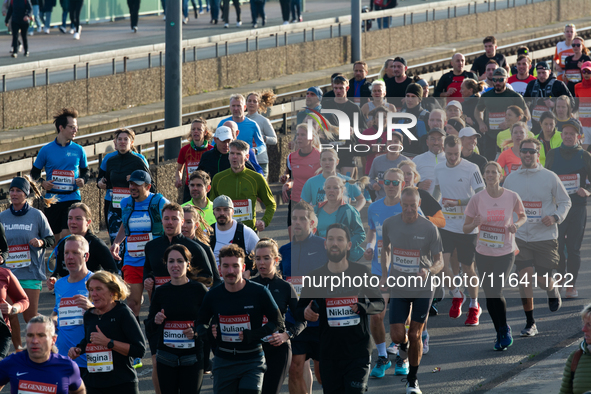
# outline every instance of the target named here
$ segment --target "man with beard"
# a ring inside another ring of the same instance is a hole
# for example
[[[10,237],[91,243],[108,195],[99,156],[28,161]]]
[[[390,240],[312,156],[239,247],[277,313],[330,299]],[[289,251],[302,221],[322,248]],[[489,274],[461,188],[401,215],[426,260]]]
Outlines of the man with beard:
[[[328,252],[328,263],[322,267],[311,272],[304,280],[301,297],[298,303],[297,313],[299,320],[303,319],[314,322],[320,321],[320,371],[324,393],[366,393],[369,373],[371,349],[370,331],[367,316],[382,312],[385,306],[384,301],[378,288],[369,285],[360,287],[344,284],[331,288],[331,279],[344,277],[357,278],[371,278],[370,270],[364,265],[348,261],[348,253],[352,245],[348,228],[342,224],[336,223],[328,226],[325,246]],[[317,286],[324,278],[326,285]]]
[[[397,109],[402,107],[402,98],[405,97],[407,87],[414,81],[408,76],[406,72],[408,68],[406,60],[401,57],[396,57],[389,65],[393,77],[385,81],[386,85],[386,97],[395,99],[389,99],[388,102],[395,105]]]
[[[227,245],[219,251],[220,271],[225,283],[209,291],[205,297],[195,324],[197,336],[204,338],[208,336],[213,337],[216,344],[213,371],[213,393],[260,393],[266,368],[261,339],[268,335],[284,330],[284,321],[275,301],[267,288],[243,278],[245,268],[245,255],[243,249],[235,245]],[[267,323],[262,325],[263,317],[267,317]]]
[[[189,175],[189,187],[191,199],[182,205],[182,207],[187,206],[194,206],[198,208],[198,212],[209,225],[215,224],[215,217],[213,213],[213,203],[207,198],[207,194],[211,189],[211,179],[207,173],[198,169]]]

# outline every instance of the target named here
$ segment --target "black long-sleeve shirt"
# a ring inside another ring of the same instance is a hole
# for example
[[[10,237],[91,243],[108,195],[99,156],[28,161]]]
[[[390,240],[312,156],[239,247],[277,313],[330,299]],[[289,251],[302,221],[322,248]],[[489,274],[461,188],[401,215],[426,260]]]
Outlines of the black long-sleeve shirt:
[[[242,290],[235,292],[228,291],[224,285],[218,286],[210,290],[205,297],[197,320],[196,331],[200,337],[205,338],[208,333],[211,324],[217,324],[217,331],[215,356],[226,359],[242,360],[260,357],[257,348],[261,348],[262,338],[273,333],[284,329],[284,320],[269,290],[259,284],[247,280]],[[268,323],[263,326],[263,316],[267,317]],[[243,341],[239,341],[239,332],[243,333]],[[243,352],[247,351],[251,352],[233,354],[234,350]]]
[[[114,261],[109,249],[106,244],[89,230],[84,237],[88,242],[89,246],[89,257],[86,264],[88,269],[93,272],[97,272],[100,268],[118,275],[118,269]],[[55,277],[64,277],[70,274],[65,265],[64,251],[65,249],[65,242],[61,242],[58,246],[58,252],[56,258],[56,268],[52,276]]]
[[[185,246],[192,255],[191,266],[200,270],[198,275],[208,278],[212,278],[213,282],[212,286],[217,286],[221,281],[216,265],[214,260],[210,262],[210,258],[201,245],[195,241],[185,237],[181,234],[172,237],[172,241],[165,235],[152,240],[147,243],[145,249],[144,280],[148,278],[154,278],[158,285],[157,278],[169,278],[169,274],[167,268],[162,259],[167,248],[174,244],[179,244]]]
[[[149,167],[140,156],[138,156],[131,151],[124,154],[120,153],[109,158],[106,164],[106,170],[99,169],[98,178],[99,180],[105,177],[107,189],[112,189],[113,187],[124,188],[128,188],[129,182],[127,181],[127,177],[136,170],[142,170],[151,174]],[[151,192],[156,193],[154,180],[152,178],[151,188]]]
[[[262,277],[261,275],[251,278],[253,282],[258,283],[266,287],[271,293],[284,319],[288,309],[288,307],[293,315],[297,308],[297,304],[298,300],[296,292],[292,284],[276,276],[271,279]],[[285,320],[285,331],[289,334],[290,338],[297,336],[306,328],[306,321],[296,321],[295,324]]]
[[[141,329],[132,311],[123,303],[116,301],[115,307],[107,313],[100,315],[94,313],[95,308],[91,308],[84,315],[84,327],[85,335],[81,342],[77,345],[88,358],[87,346],[93,346],[90,342],[90,334],[97,331],[97,325],[106,337],[115,341],[119,341],[130,345],[129,351],[127,357],[113,350],[112,351],[113,370],[109,372],[94,373],[90,373],[85,377],[85,382],[88,387],[97,388],[101,388],[119,385],[120,384],[138,381],[137,375],[131,361],[135,358],[142,358],[146,350],[146,343]]]
[[[384,310],[385,304],[379,289],[370,286],[366,287],[345,286],[336,288],[331,292],[329,279],[327,287],[321,289],[317,288],[306,287],[307,282],[303,283],[302,293],[296,314],[296,319],[303,320],[305,310],[312,300],[316,301],[319,307],[320,335],[320,359],[343,360],[369,357],[371,353],[371,345],[369,323],[367,316],[380,313]],[[346,277],[364,277],[371,278],[371,273],[368,267],[358,263],[349,262],[349,267],[343,273],[335,274],[328,269],[328,264],[311,272],[308,276],[320,283],[321,278],[344,275]],[[349,306],[355,303],[360,310],[356,315]]]
[[[149,315],[145,322],[148,335],[158,335],[158,349],[180,356],[195,354],[200,355],[202,350],[202,342],[196,335],[192,341],[185,338],[178,338],[189,323],[194,328],[204,298],[207,292],[207,288],[203,284],[196,281],[191,281],[182,285],[174,285],[169,282],[156,289],[150,305]],[[156,324],[154,320],[157,313],[163,310],[166,318],[162,324]]]
[[[32,5],[30,0],[11,0],[9,3],[8,10],[5,19],[5,23],[6,25],[12,16],[14,21],[23,22],[23,17],[32,15]]]
[[[215,146],[214,149],[203,153],[199,164],[198,169],[204,171],[210,175],[211,179],[213,179],[214,175],[220,172],[230,168],[229,154],[222,154]],[[245,163],[246,168],[256,172],[256,171],[252,164],[248,160]]]

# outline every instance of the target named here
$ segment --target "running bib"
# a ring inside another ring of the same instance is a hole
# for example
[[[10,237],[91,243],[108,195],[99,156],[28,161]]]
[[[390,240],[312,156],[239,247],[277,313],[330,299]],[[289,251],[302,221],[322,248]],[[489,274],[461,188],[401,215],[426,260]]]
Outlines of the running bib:
[[[582,118],[591,118],[591,102],[580,102],[579,111],[579,117]]]
[[[6,263],[6,267],[10,269],[14,269],[19,268],[26,267],[31,265],[31,261],[30,248],[28,244],[22,245],[12,245],[8,247],[9,253]]]
[[[418,273],[420,266],[420,250],[410,250],[392,247],[392,268],[393,268],[400,272],[407,273]]]
[[[59,325],[61,327],[74,326],[83,324],[83,316],[85,312],[84,310],[76,305],[74,297],[66,297],[61,299],[58,307]]]
[[[233,200],[234,208],[234,213],[233,218],[238,221],[242,222],[244,221],[253,220],[253,213],[251,200]]]
[[[548,107],[547,107],[544,105],[536,105],[533,110],[532,113],[532,118],[537,121],[539,121],[541,116],[543,113],[548,111]]]
[[[36,382],[24,380],[20,380],[18,386],[18,394],[53,394],[57,393],[57,385],[53,384]]]
[[[496,113],[489,113],[489,128],[492,130],[498,130],[500,129],[500,125],[505,121],[505,113],[503,112],[500,112]]]
[[[458,205],[453,207],[444,207],[443,204],[447,201],[456,201],[458,200],[443,198],[442,201],[442,211],[444,215],[446,220],[464,220],[464,207]]]
[[[510,168],[511,172],[514,171],[518,170],[521,166],[522,165],[516,164],[511,164],[511,167]]]
[[[480,226],[480,230],[478,240],[479,245],[488,247],[493,248],[502,248],[505,243],[505,228],[496,226],[484,225],[484,224]]]
[[[115,187],[112,190],[112,206],[119,209],[120,208],[120,204],[122,200],[123,199],[129,196],[130,196],[130,192],[129,188],[125,188]]]
[[[191,326],[194,324],[192,321],[167,321],[164,326],[163,339],[164,345],[173,348],[186,349],[195,347],[195,339],[188,339],[186,335],[182,332],[187,328],[188,325]]]
[[[68,191],[74,191],[75,187],[75,175],[74,171],[60,170],[53,170],[52,173],[51,180],[53,183],[53,190]]]
[[[104,346],[91,344],[87,344],[86,348],[87,364],[87,368],[90,373],[95,373],[108,372],[113,371],[113,359],[112,350]]]
[[[187,162],[187,170],[189,175],[198,169],[199,163],[201,162],[197,161],[190,161],[192,162]]]
[[[155,277],[155,288],[157,288],[169,282],[170,282],[171,278],[168,276],[164,277]]]
[[[381,259],[383,244],[383,240],[378,240],[376,245],[377,251],[377,260],[381,265]]]
[[[537,223],[541,222],[542,216],[542,201],[537,202],[533,202],[523,201],[524,206],[527,217],[527,223]]]
[[[358,298],[356,297],[338,298],[327,298],[326,301],[327,319],[330,327],[345,327],[358,325],[360,322],[360,316],[351,309],[351,306],[358,303]]]
[[[576,173],[578,174],[573,174],[559,175],[559,177],[566,190],[566,191],[569,195],[571,194],[575,194],[579,188],[580,186],[580,174]]]
[[[297,297],[299,298],[301,294],[302,288],[303,280],[301,276],[293,277],[294,276],[290,277],[287,277],[286,280],[287,282],[292,284],[295,290]]]
[[[219,322],[221,334],[222,341],[227,342],[242,342],[239,338],[239,333],[246,329],[251,330],[250,316],[246,314],[242,315],[237,315],[229,316],[219,315]]]
[[[130,257],[145,257],[145,247],[146,243],[152,240],[152,236],[151,232],[146,234],[135,234],[127,236],[127,245],[128,253]]]
[[[582,79],[580,70],[576,69],[567,69],[569,70],[565,70],[565,76],[567,77],[568,81],[573,83],[577,83],[581,82],[581,78]]]

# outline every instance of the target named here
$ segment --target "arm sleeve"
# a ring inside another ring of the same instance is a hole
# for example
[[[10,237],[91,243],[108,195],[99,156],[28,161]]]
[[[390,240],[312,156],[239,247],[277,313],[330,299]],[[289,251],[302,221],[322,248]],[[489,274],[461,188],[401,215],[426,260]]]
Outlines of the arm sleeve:
[[[31,170],[30,175],[33,180],[38,180],[41,176],[42,168],[39,168],[34,165],[33,166]],[[37,160],[35,162],[37,165]]]
[[[128,356],[132,358],[142,358],[145,354],[146,348],[146,344],[145,339],[140,326],[138,322],[132,312],[129,308],[125,308],[124,311],[123,318],[121,323],[124,328],[127,338],[126,338],[130,346]]]
[[[207,255],[204,250],[199,244],[195,243],[194,251],[192,253],[193,257],[192,258],[192,263],[191,263],[193,267],[199,267],[200,271],[199,275],[205,277],[213,279],[213,276]]]
[[[97,188],[99,188],[98,183],[98,181],[102,179],[102,178],[106,178],[106,171],[107,170],[103,169],[103,163],[105,163],[105,160],[103,160],[102,164],[101,162],[101,166],[99,169],[97,177],[97,181],[96,184]]]
[[[288,330],[294,337],[299,335],[306,327],[306,322],[301,320],[296,319],[296,323],[292,323],[285,320],[286,327],[286,331]],[[294,317],[297,309],[298,300],[296,292],[293,286],[288,282],[290,291],[289,305],[289,309]]]
[[[8,276],[10,277],[9,284],[7,291],[7,294],[13,302],[13,306],[19,306],[19,313],[21,313],[28,308],[30,303],[28,297],[21,286],[18,280],[11,271],[8,271]]]
[[[88,183],[89,177],[89,172],[88,168],[80,168],[79,171],[79,177],[83,179],[85,184]]]
[[[7,240],[5,235],[5,231],[4,227],[2,223],[0,223],[0,254],[3,259],[2,265],[3,264],[4,264],[8,258],[8,245]]]
[[[433,196],[435,200],[439,201],[441,198],[441,194],[440,185],[438,184],[437,183],[434,187]]]
[[[270,224],[277,207],[274,197],[271,190],[269,186],[262,177],[257,177],[258,191],[258,195],[261,199],[265,205],[265,212],[262,219],[267,228]]]
[[[265,118],[266,122],[264,122],[263,130],[262,130],[266,138],[265,144],[268,145],[276,145],[278,140],[274,129],[272,125],[269,120]]]

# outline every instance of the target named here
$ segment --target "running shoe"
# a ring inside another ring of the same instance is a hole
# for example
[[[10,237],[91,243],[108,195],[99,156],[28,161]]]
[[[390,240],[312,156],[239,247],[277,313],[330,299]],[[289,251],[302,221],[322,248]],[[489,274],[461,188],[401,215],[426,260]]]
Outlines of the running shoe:
[[[14,58],[15,58],[19,55],[15,52],[14,52],[10,55]]]
[[[398,345],[392,342],[388,347],[387,349],[387,353],[395,355],[398,354]]]
[[[482,313],[482,310],[479,304],[477,308],[473,308],[473,307],[469,308],[468,316],[465,322],[465,325],[471,326],[475,326],[479,325],[479,318]]]
[[[526,326],[521,332],[521,337],[532,337],[538,334],[538,330],[536,324],[534,323],[530,325],[526,325]]]
[[[551,312],[555,312],[559,310],[562,304],[562,302],[560,294],[558,288],[554,287],[554,288],[551,292],[547,292],[548,296],[548,303],[549,309]]]
[[[577,298],[578,296],[578,292],[575,286],[572,287],[567,287],[566,290],[566,298]]]
[[[378,357],[377,363],[376,364],[372,370],[370,376],[376,378],[383,378],[385,375],[386,370],[390,369],[392,364],[388,357]]]
[[[59,26],[59,31],[64,34],[67,34],[67,31],[65,27],[63,26]]]
[[[437,316],[438,314],[438,309],[437,302],[433,301],[430,307],[429,314],[429,316]]]
[[[240,21],[239,20],[236,24],[236,27],[241,27],[242,26],[242,22]]]
[[[499,332],[499,340],[501,349],[499,350],[505,350],[510,346],[513,344],[512,331],[509,325],[506,325],[506,326],[500,329]]]
[[[409,364],[408,359],[404,360],[398,355],[396,356],[395,365],[395,375],[408,375],[409,371]]]
[[[427,330],[424,330],[422,333],[423,350],[423,354],[427,354],[429,351],[429,339],[430,337]]]
[[[461,308],[466,299],[466,297],[464,293],[460,291],[461,297],[454,297],[452,301],[452,305],[449,311],[449,316],[452,318],[459,318],[461,315]]]
[[[406,384],[406,394],[422,394],[422,392],[419,387],[418,380],[419,379],[415,379],[414,382],[411,382],[407,381]]]
[[[133,362],[133,368],[136,369],[143,367],[142,361],[141,358],[135,358]]]

